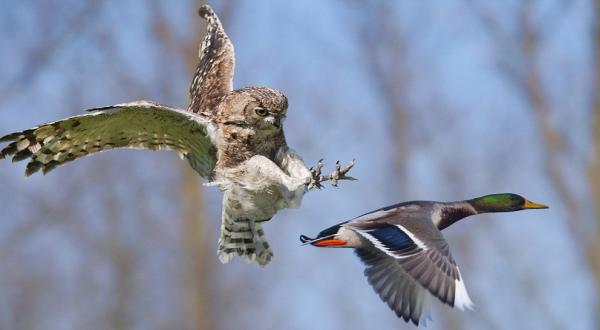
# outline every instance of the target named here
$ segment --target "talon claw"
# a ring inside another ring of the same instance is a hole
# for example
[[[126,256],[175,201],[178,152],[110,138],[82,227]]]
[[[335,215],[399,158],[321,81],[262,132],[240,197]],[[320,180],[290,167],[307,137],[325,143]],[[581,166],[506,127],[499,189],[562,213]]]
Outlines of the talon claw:
[[[322,175],[322,169],[324,166],[323,159],[320,159],[315,166],[310,168],[311,177],[310,182],[308,185],[308,190],[315,188],[320,190],[325,187],[321,184],[326,181],[331,181],[331,185],[334,187],[338,187],[339,180],[346,180],[353,181],[357,179],[346,175],[355,164],[355,158],[346,166],[342,166],[339,160],[335,163],[334,169],[330,174],[326,175]]]

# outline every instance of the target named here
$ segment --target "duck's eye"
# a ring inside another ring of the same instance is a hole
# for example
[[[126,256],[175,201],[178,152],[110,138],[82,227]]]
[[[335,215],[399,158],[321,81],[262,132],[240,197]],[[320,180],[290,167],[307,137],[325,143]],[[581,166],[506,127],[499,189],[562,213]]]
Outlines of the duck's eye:
[[[260,116],[263,117],[267,115],[268,113],[268,112],[265,108],[257,107],[259,108],[255,108],[255,113]]]

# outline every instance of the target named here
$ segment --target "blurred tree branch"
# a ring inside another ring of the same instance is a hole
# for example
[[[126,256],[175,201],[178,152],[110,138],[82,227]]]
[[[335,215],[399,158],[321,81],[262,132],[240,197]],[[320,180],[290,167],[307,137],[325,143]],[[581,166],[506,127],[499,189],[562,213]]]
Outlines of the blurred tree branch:
[[[594,47],[594,80],[592,86],[593,107],[592,112],[592,157],[588,169],[592,193],[592,205],[594,205],[595,218],[595,228],[587,246],[588,252],[588,258],[592,268],[596,282],[596,297],[600,300],[600,93],[597,92],[600,88],[600,0],[594,1],[594,22],[592,39]],[[600,324],[600,315],[596,314],[596,324]],[[598,307],[600,311],[600,301],[597,301]]]
[[[150,207],[146,200],[127,197],[134,209],[127,211],[126,202],[119,201],[115,194],[118,189],[115,184],[123,175],[128,176],[126,171],[136,167],[136,162],[126,163],[124,167],[98,160],[89,177],[64,181],[63,188],[66,196],[54,196],[50,199],[43,198],[34,192],[29,198],[37,202],[30,220],[21,225],[2,242],[3,258],[11,245],[22,247],[40,226],[54,219],[75,220],[60,224],[84,243],[89,257],[100,256],[109,268],[111,285],[108,302],[88,308],[101,316],[100,326],[115,329],[128,329],[136,326],[140,321],[134,317],[136,274],[139,264],[137,249],[144,246],[131,241],[131,226],[148,226],[146,216]],[[179,192],[183,216],[181,236],[184,243],[183,251],[188,255],[185,259],[187,284],[181,285],[185,288],[181,296],[188,301],[181,304],[188,312],[182,313],[188,320],[170,325],[179,329],[178,324],[184,324],[187,329],[215,329],[214,314],[211,310],[212,264],[214,257],[214,239],[203,230],[203,216],[202,192],[197,175],[184,162]],[[34,41],[38,44],[32,54],[24,61],[25,67],[0,93],[4,103],[16,92],[23,90],[41,73],[70,40],[70,36],[75,32],[79,36],[89,35],[90,31],[82,32],[83,25],[107,17],[98,10],[103,1],[86,2],[82,11],[73,14],[55,38],[48,39],[42,35]],[[142,80],[122,65],[100,58],[106,63],[105,70],[114,74],[126,89],[124,94],[149,93],[157,86],[156,82],[164,82],[169,73],[150,81]],[[88,219],[81,216],[83,212],[71,202],[91,192],[98,197],[97,207],[104,210],[106,233],[91,232]],[[189,57],[196,59],[197,49],[200,40],[199,29],[194,29],[196,37],[193,41],[196,50],[190,53],[166,53],[164,62],[178,61],[182,63],[190,63]],[[172,27],[158,6],[149,6],[155,25],[161,25],[160,29],[168,30]],[[101,50],[117,49],[110,32],[106,38],[98,40],[109,46]],[[161,84],[162,93],[173,98],[175,84]],[[40,300],[27,299],[23,304],[28,304],[25,310],[44,305]],[[112,187],[107,189],[98,188],[89,181],[99,180]],[[43,282],[43,286],[57,290],[52,282]],[[79,291],[83,292],[91,284],[85,281]],[[118,52],[113,52],[109,58],[124,57]],[[138,183],[129,175],[133,188]],[[145,239],[142,234],[135,238],[141,242]],[[125,212],[132,212],[137,219],[133,219]],[[58,171],[57,176],[64,176],[68,173]],[[198,7],[194,5],[190,12],[196,12]],[[175,318],[177,310],[171,307]],[[140,233],[149,229],[139,228]],[[169,43],[179,43],[169,39]],[[97,292],[87,292],[97,296]],[[163,36],[172,36],[167,32]]]
[[[395,22],[391,3],[384,1],[371,1],[366,4],[362,2],[355,3],[362,12],[363,21],[357,25],[357,42],[362,53],[362,58],[366,63],[365,67],[367,75],[373,84],[375,93],[380,95],[386,106],[387,115],[389,119],[389,132],[392,144],[396,148],[391,151],[394,177],[397,176],[396,194],[401,197],[407,195],[406,184],[408,175],[406,166],[412,150],[410,141],[415,141],[410,137],[411,115],[411,106],[408,100],[408,91],[413,81],[413,77],[408,60],[410,52],[410,45],[407,41],[408,32],[401,29]]]
[[[18,74],[0,87],[0,105],[9,101],[19,92],[27,88],[32,82],[44,69],[48,64],[65,46],[73,35],[80,35],[87,25],[93,23],[94,19],[100,17],[97,13],[101,8],[105,1],[85,1],[83,7],[77,12],[71,14],[71,19],[65,22],[59,27],[60,31],[52,38],[45,38],[48,34],[49,29],[55,29],[56,20],[51,20],[47,22],[53,24],[50,26],[44,26],[38,30],[45,31],[46,35],[38,39],[34,50],[29,53],[24,61],[25,65]],[[38,21],[38,24],[43,24]]]
[[[207,232],[206,215],[203,202],[203,188],[199,182],[198,174],[190,168],[187,162],[178,167],[181,172],[179,199],[180,198],[183,211],[182,232],[182,239],[185,253],[184,266],[185,293],[183,294],[186,319],[186,327],[191,330],[205,330],[218,328],[212,307],[211,290],[215,279],[212,267],[214,256],[214,237]],[[194,37],[187,43],[175,39],[168,20],[163,16],[159,6],[155,3],[151,7],[155,34],[163,49],[171,50],[172,54],[188,67],[190,72],[194,72],[197,61],[198,47],[206,30],[200,18],[196,17],[190,29]],[[171,84],[164,83],[162,87],[164,93],[170,97],[179,94],[170,88]],[[198,8],[191,8],[190,12],[195,12]],[[189,50],[195,48],[195,52]]]
[[[598,242],[599,232],[590,235],[584,215],[580,210],[581,204],[575,194],[563,167],[565,160],[572,157],[568,142],[558,124],[552,121],[552,105],[543,80],[540,56],[543,51],[543,42],[554,30],[560,24],[563,11],[567,9],[571,2],[560,0],[554,2],[552,7],[540,22],[534,19],[539,2],[529,1],[517,2],[516,15],[508,15],[515,18],[516,31],[511,34],[503,27],[498,15],[484,8],[481,2],[470,0],[467,3],[477,19],[499,50],[495,51],[498,70],[523,98],[531,111],[537,127],[542,149],[543,167],[552,187],[564,206],[567,226],[574,241],[586,259],[595,279],[597,291],[596,297],[600,297],[600,246]],[[600,199],[600,188],[594,194],[594,200]],[[595,42],[597,48],[600,38],[597,33]],[[599,225],[597,217],[595,226],[597,231]],[[598,148],[599,140],[595,140],[595,147]],[[594,168],[591,175],[597,175]]]
[[[197,173],[192,170],[187,163],[182,163],[181,169],[180,195],[183,211],[182,239],[186,253],[184,279],[186,283],[185,304],[187,319],[187,327],[194,330],[217,329],[221,326],[213,308],[215,304],[212,292],[216,279],[212,265],[215,259],[214,246],[215,236],[208,232],[209,227],[206,220],[206,212],[203,202],[204,189],[201,185]],[[204,21],[196,16],[190,28],[193,37],[187,41],[177,40],[171,30],[169,21],[163,16],[159,6],[155,3],[152,7],[152,12],[155,34],[163,49],[171,50],[173,56],[180,59],[180,62],[185,63],[189,72],[194,72],[198,59],[198,49],[206,30]],[[226,1],[217,9],[222,23],[227,25],[235,9],[235,1]],[[168,87],[173,86],[165,82],[162,89],[170,97],[179,94]],[[191,12],[196,12],[200,5],[190,9]],[[163,70],[169,70],[165,66]]]
[[[415,44],[414,39],[409,38],[421,27],[419,20],[423,18],[419,15],[414,15],[414,21],[409,24],[410,30],[398,24],[394,9],[399,5],[384,1],[370,1],[366,4],[358,1],[356,5],[361,11],[362,24],[358,23],[357,40],[365,66],[366,73],[373,86],[374,93],[380,96],[385,105],[386,115],[389,119],[389,129],[391,144],[394,149],[389,151],[392,156],[392,174],[396,177],[395,194],[401,200],[410,196],[407,165],[412,153],[417,146],[421,146],[425,138],[421,129],[414,128],[418,123],[416,119],[415,108],[408,99],[415,82],[415,76],[419,71],[411,61]],[[450,312],[445,309],[440,309],[445,329],[460,329],[464,327],[455,313]],[[460,181],[460,176],[449,177]],[[446,166],[445,170],[451,171],[450,167]]]

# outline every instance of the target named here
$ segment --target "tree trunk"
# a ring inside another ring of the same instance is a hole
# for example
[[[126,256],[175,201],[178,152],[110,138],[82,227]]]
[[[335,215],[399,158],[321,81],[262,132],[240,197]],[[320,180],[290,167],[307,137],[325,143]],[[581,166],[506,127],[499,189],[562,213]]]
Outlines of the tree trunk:
[[[211,284],[213,279],[212,262],[214,246],[212,239],[206,232],[204,222],[203,191],[199,181],[197,173],[193,171],[187,163],[182,163],[181,174],[181,196],[183,211],[182,233],[185,255],[185,291],[184,295],[187,320],[187,328],[191,330],[203,330],[216,329],[211,310]]]

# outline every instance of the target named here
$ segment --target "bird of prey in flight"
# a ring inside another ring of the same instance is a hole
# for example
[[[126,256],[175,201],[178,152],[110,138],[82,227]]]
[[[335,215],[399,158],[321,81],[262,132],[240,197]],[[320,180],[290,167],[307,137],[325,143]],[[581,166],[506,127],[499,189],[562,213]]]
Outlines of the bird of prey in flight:
[[[88,113],[45,124],[1,137],[0,142],[9,142],[0,152],[0,159],[11,155],[13,162],[28,159],[25,174],[28,176],[41,170],[44,174],[61,165],[88,155],[116,148],[137,148],[155,150],[172,150],[187,160],[193,169],[223,192],[221,235],[218,244],[218,257],[225,264],[234,256],[239,255],[250,261],[255,260],[262,266],[266,265],[273,255],[261,226],[262,222],[269,220],[281,209],[299,206],[303,196],[309,189],[321,187],[321,183],[329,180],[336,187],[338,180],[353,180],[346,174],[353,165],[353,161],[347,166],[340,166],[339,161],[330,175],[321,175],[321,160],[314,169],[308,169],[301,157],[287,145],[282,127],[288,106],[287,97],[280,91],[265,87],[247,87],[234,90],[232,84],[235,60],[234,49],[217,16],[209,6],[202,6],[198,14],[208,21],[207,33],[200,47],[198,64],[190,88],[190,103],[186,111],[148,101],[138,101],[91,109]]]

